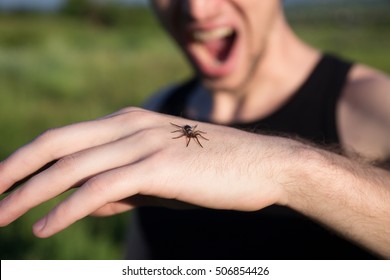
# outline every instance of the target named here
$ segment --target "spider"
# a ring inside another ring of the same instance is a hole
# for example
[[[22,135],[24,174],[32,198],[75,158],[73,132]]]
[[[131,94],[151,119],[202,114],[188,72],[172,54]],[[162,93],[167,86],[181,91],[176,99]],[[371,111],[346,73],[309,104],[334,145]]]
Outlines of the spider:
[[[187,137],[187,141],[186,148],[189,145],[191,138],[194,138],[199,145],[203,148],[203,147],[198,138],[199,137],[203,138],[203,139],[208,141],[210,139],[205,138],[202,134],[203,134],[207,133],[199,130],[195,130],[197,126],[198,125],[192,126],[188,125],[180,126],[176,124],[172,123],[170,124],[180,129],[170,132],[172,133],[181,132],[182,134],[176,137],[171,138],[173,139],[177,139],[180,138],[184,136]]]

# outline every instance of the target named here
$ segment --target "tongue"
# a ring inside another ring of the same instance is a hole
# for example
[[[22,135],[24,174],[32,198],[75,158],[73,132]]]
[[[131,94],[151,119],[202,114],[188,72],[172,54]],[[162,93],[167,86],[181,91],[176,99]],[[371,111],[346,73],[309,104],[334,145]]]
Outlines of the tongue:
[[[222,62],[226,60],[231,49],[233,42],[233,38],[234,37],[231,36],[223,38],[216,40],[210,41],[206,43],[205,42],[205,47],[208,51],[214,58],[220,62]]]

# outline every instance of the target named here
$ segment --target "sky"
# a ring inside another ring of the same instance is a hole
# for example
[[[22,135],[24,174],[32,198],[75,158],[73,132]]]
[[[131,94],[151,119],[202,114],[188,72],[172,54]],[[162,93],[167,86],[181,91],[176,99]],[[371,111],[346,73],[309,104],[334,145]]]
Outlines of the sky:
[[[0,9],[9,10],[17,9],[22,8],[30,9],[55,10],[59,8],[64,2],[66,0],[0,0]]]
[[[26,9],[49,10],[55,10],[59,8],[66,0],[0,0],[0,9],[7,10],[19,9],[21,8]],[[286,4],[305,3],[310,3],[331,2],[340,2],[340,0],[284,0]],[[96,0],[99,1],[114,1],[122,3],[146,3],[148,0]],[[374,1],[372,0],[361,0],[358,2],[364,2],[369,3]],[[349,0],[353,2],[357,2],[358,1]],[[381,0],[384,1],[390,1],[390,0]],[[343,1],[346,2],[346,0]],[[259,0],[262,1],[264,0]]]
[[[7,10],[19,9],[21,8],[25,9],[48,10],[55,10],[62,6],[66,0],[0,0],[0,9]],[[121,3],[133,3],[148,2],[145,0],[106,0],[109,1],[115,1]]]

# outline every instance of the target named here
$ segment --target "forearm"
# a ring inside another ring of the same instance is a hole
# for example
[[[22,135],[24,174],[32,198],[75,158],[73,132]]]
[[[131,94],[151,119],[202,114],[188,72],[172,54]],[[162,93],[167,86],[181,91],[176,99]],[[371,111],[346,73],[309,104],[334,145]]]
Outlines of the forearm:
[[[386,258],[390,258],[390,175],[387,171],[365,164],[360,163],[338,155],[302,144],[301,148],[295,151],[288,174],[282,183],[287,194],[285,204],[290,207],[328,227],[349,239]]]

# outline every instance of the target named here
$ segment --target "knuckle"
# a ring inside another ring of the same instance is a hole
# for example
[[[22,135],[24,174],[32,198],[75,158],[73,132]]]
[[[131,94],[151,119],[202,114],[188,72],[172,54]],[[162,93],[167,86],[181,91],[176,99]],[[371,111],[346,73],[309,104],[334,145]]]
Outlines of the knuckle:
[[[123,132],[127,135],[136,134],[136,133],[146,129],[151,128],[161,127],[163,123],[168,122],[167,117],[161,114],[143,109],[134,107],[130,107],[122,110],[123,113],[119,113],[114,116],[111,120],[116,128],[117,126],[119,130]]]
[[[31,146],[32,147],[36,148],[43,153],[43,152],[51,158],[55,158],[56,156],[56,152],[55,147],[57,147],[56,142],[58,141],[60,134],[60,129],[58,128],[52,128],[48,130],[39,135],[36,139],[32,141]]]
[[[103,176],[99,176],[99,175],[91,178],[86,182],[84,186],[87,190],[92,192],[95,195],[105,197],[106,192],[107,193],[109,185],[103,178]]]
[[[78,156],[75,154],[71,154],[60,159],[54,164],[54,168],[56,168],[66,170],[66,172],[70,172],[75,170],[77,168]]]
[[[128,113],[138,111],[146,111],[143,109],[138,107],[130,106],[128,107],[126,107],[118,111],[117,113],[121,114],[124,113]]]
[[[59,128],[52,128],[47,130],[41,134],[36,138],[36,142],[40,144],[44,144],[52,142],[56,137],[57,137]]]
[[[147,117],[148,112],[143,110],[136,108],[138,109],[132,109],[124,110],[123,113],[118,113],[120,114],[115,115],[114,120],[118,123],[120,127],[131,127],[138,124],[142,124],[142,123]]]
[[[143,118],[149,112],[145,110],[140,108],[134,107],[128,107],[117,112],[116,117],[118,119],[127,119],[125,120],[132,119]]]
[[[128,112],[128,116],[132,119],[137,120],[143,120],[151,115],[151,112],[147,111],[143,109],[135,108],[137,109],[132,109],[132,110]]]

